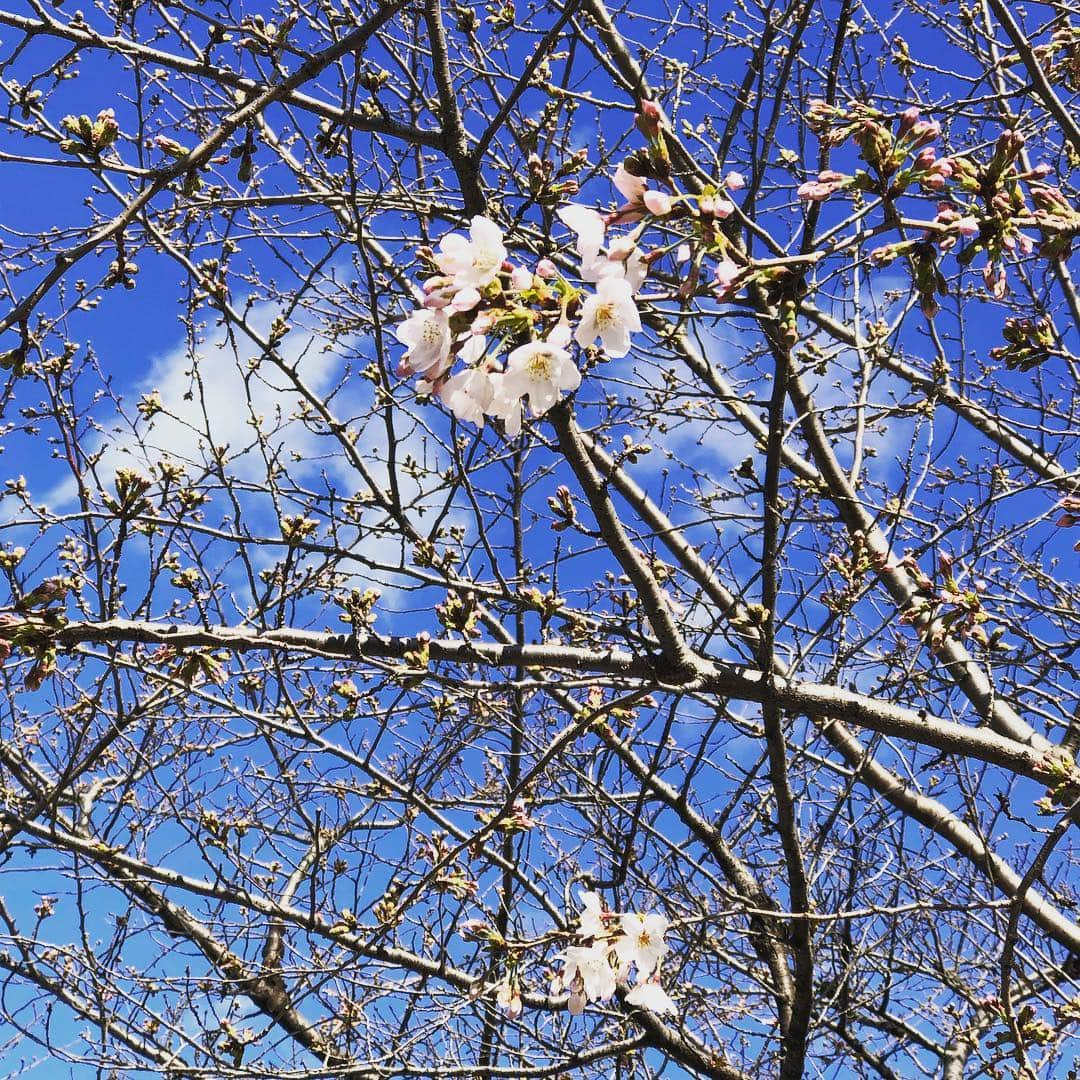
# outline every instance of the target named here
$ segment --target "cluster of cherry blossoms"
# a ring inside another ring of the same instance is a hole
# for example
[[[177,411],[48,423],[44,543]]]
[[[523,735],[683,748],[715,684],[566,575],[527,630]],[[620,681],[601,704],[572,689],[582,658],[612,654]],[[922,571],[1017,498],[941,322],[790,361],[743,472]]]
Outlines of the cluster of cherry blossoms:
[[[737,210],[734,204],[718,192],[678,196],[670,179],[665,190],[648,186],[648,158],[639,154],[618,167],[612,181],[625,201],[608,214],[575,202],[559,208],[557,217],[573,234],[581,288],[570,284],[551,259],[541,258],[533,271],[510,261],[502,231],[494,221],[482,215],[473,217],[468,238],[455,232],[443,237],[437,250],[420,252],[439,272],[424,283],[422,304],[398,328],[397,337],[408,348],[398,373],[419,376],[418,393],[436,396],[460,419],[483,425],[485,417],[500,420],[511,438],[520,432],[524,401],[535,418],[544,414],[565,393],[578,389],[582,375],[570,351],[575,344],[582,351],[598,345],[609,358],[623,358],[631,349],[631,335],[642,330],[637,298],[651,266],[665,254],[673,254],[673,265],[696,288],[705,249],[716,258],[714,290],[718,299],[730,295],[745,266],[730,259],[725,239],[716,226]],[[643,229],[659,220],[694,221],[697,245],[680,244],[671,252],[644,249],[641,244]],[[746,184],[740,173],[729,173],[724,182],[727,191],[736,191]],[[631,232],[609,236],[610,228],[635,224]],[[686,287],[671,291],[690,295]]]
[[[424,302],[398,329],[398,339],[408,347],[400,373],[421,375],[418,392],[437,395],[456,417],[482,426],[486,417],[502,420],[507,436],[519,434],[525,400],[533,416],[542,416],[566,392],[577,390],[582,378],[569,349],[574,342],[583,349],[599,341],[610,357],[624,357],[630,348],[630,333],[642,330],[634,294],[646,275],[640,253],[624,250],[601,254],[602,223],[594,245],[591,233],[579,241],[583,280],[596,283],[595,292],[584,297],[566,283],[549,259],[541,259],[534,272],[510,262],[501,229],[484,215],[472,218],[469,238],[451,232],[430,255],[439,273],[423,284]],[[563,210],[574,221],[573,207]],[[464,366],[453,372],[456,361]]]
[[[568,992],[568,1011],[574,1015],[581,1015],[588,1001],[608,1001],[620,986],[626,986],[632,968],[635,982],[625,993],[624,1002],[661,1014],[675,1013],[676,1006],[660,983],[660,963],[669,950],[664,938],[668,928],[668,920],[661,914],[625,913],[618,915],[605,911],[598,893],[586,892],[581,895],[584,906],[581,915],[579,937],[589,943],[569,946],[558,956],[564,966],[552,983],[552,993]]]
[[[624,1003],[660,1014],[672,1014],[678,1010],[660,982],[660,964],[669,950],[665,938],[669,924],[663,914],[615,913],[605,911],[600,895],[594,892],[581,893],[583,905],[575,944],[568,945],[556,958],[562,965],[551,984],[552,995],[568,994],[568,1011],[573,1015],[581,1015],[589,1001],[607,1002],[621,989]],[[511,959],[507,973],[495,989],[496,1004],[510,1020],[518,1019],[524,1009],[517,960]],[[459,931],[465,939],[483,942],[495,952],[515,951],[506,940],[485,921],[473,919],[460,924]],[[635,977],[630,985],[631,971]]]

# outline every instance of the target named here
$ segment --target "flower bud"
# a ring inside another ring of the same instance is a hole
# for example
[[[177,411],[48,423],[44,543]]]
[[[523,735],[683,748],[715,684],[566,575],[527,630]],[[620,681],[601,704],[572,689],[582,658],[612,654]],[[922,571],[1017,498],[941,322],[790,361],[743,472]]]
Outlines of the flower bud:
[[[659,136],[662,113],[657,103],[644,99],[641,103],[640,111],[636,119],[636,124],[643,135],[650,141],[654,140]]]
[[[901,138],[909,133],[919,119],[920,115],[920,109],[916,106],[912,106],[906,110],[901,114],[897,137]]]
[[[670,196],[653,188],[645,191],[643,198],[644,203],[647,209],[653,214],[657,216],[665,216],[671,212],[673,204]]]

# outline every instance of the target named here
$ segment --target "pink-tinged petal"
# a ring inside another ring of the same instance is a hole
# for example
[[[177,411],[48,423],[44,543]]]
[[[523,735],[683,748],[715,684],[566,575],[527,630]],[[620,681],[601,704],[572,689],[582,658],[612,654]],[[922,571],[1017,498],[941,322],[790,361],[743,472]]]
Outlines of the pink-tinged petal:
[[[746,181],[744,175],[739,172],[732,171],[727,174],[724,179],[724,185],[727,190],[733,192],[743,189],[746,185]]]
[[[451,304],[451,309],[455,312],[466,312],[472,310],[480,303],[482,298],[480,293],[475,287],[467,287],[459,290],[455,295]]]
[[[612,182],[617,189],[630,204],[640,203],[644,197],[647,187],[646,179],[631,174],[621,163],[615,173]]]

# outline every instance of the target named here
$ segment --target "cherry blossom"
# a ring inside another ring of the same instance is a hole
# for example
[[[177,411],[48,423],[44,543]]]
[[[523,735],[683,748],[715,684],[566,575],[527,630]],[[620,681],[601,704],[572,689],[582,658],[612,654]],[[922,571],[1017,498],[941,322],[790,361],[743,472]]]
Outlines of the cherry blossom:
[[[573,1015],[580,1015],[586,1001],[607,1001],[613,996],[617,988],[617,981],[609,960],[607,949],[601,943],[588,946],[568,946],[560,956],[565,967],[556,980],[556,984],[569,990],[570,995],[569,1010]]]
[[[729,191],[737,191],[743,189],[747,183],[744,176],[741,172],[732,171],[727,174],[724,178],[724,186]]]
[[[579,204],[570,203],[560,208],[557,213],[561,221],[577,235],[576,250],[584,266],[590,264],[597,260],[604,242],[606,227],[603,217],[595,210]]]
[[[494,390],[489,373],[482,366],[466,369],[451,376],[443,385],[439,392],[440,398],[458,419],[474,423],[481,428],[484,423],[484,413],[494,397]]]
[[[457,233],[448,234],[440,243],[440,253],[435,260],[441,272],[453,278],[455,284],[462,288],[467,287],[482,288],[494,280],[507,257],[502,231],[494,221],[481,215],[472,217],[469,240]]]
[[[636,244],[636,232],[616,239],[609,247],[606,255],[600,255],[588,265],[583,264],[581,271],[582,279],[588,282],[596,282],[609,277],[623,277],[630,283],[632,292],[636,293],[640,288],[647,274],[648,267],[643,254]]]
[[[473,310],[480,303],[482,298],[479,290],[473,287],[466,287],[457,291],[450,305],[451,312],[460,313]]]
[[[519,291],[527,289],[532,285],[533,274],[524,267],[516,266],[511,270],[510,280],[510,284],[513,289]]]
[[[661,914],[624,913],[620,919],[621,936],[614,942],[614,949],[621,967],[629,967],[632,963],[636,969],[638,981],[649,978],[669,949],[663,938],[668,928],[668,920]]]
[[[605,933],[602,901],[598,893],[592,891],[580,893],[583,907],[580,917],[580,932],[583,937],[592,938],[602,937]]]
[[[612,357],[622,357],[628,353],[631,345],[630,334],[641,330],[641,323],[630,282],[624,278],[605,277],[599,281],[596,293],[588,297],[583,304],[580,321],[574,336],[579,345],[586,347],[599,338],[604,349]]]
[[[508,978],[499,984],[496,994],[496,1005],[511,1021],[517,1019],[523,1011],[523,1003],[518,985]]]
[[[494,373],[490,377],[493,395],[486,409],[487,416],[503,421],[505,434],[513,439],[520,433],[522,420],[522,409],[521,398],[507,386],[505,373]]]
[[[723,196],[715,195],[702,195],[698,201],[699,212],[703,215],[723,220],[730,216],[736,209],[735,204]]]
[[[804,182],[797,190],[797,196],[800,200],[823,201],[840,189],[845,179],[844,175],[833,170],[825,170],[819,173],[817,180]]]
[[[412,371],[424,373],[441,368],[449,358],[452,341],[448,315],[442,310],[433,310],[424,308],[416,311],[399,326],[396,333],[399,341],[408,346],[405,362]]]
[[[624,197],[631,206],[642,203],[647,192],[647,180],[631,173],[626,168],[624,164],[620,164],[616,170],[612,182],[616,188]]]
[[[671,213],[673,206],[673,202],[670,196],[663,192],[652,189],[644,192],[643,202],[647,209],[656,216],[665,216]]]
[[[659,982],[654,979],[638,982],[626,995],[625,1000],[627,1004],[640,1006],[658,1014],[674,1014],[677,1010],[675,1004]]]
[[[528,397],[530,409],[534,416],[541,416],[557,402],[562,391],[575,391],[581,383],[581,375],[567,351],[546,341],[532,341],[515,349],[510,353],[502,385],[504,390],[518,398]]]
[[[733,286],[742,268],[729,258],[725,257],[717,261],[714,270],[714,276],[718,298],[725,299],[734,291]]]

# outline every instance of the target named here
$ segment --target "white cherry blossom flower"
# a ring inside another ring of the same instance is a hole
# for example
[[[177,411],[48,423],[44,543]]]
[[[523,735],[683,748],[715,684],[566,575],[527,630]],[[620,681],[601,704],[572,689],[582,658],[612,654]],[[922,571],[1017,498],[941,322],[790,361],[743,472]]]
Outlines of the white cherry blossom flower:
[[[608,959],[607,949],[601,944],[586,947],[580,946],[568,946],[560,956],[565,966],[559,977],[560,984],[569,990],[573,1000],[576,989],[587,1000],[606,1001],[614,995],[617,985],[615,974]]]
[[[663,937],[668,929],[668,920],[662,914],[652,914],[624,913],[620,918],[621,935],[613,945],[621,968],[627,968],[631,963],[636,967],[638,982],[649,978],[669,949]]]
[[[459,359],[466,364],[476,364],[485,354],[487,350],[487,338],[482,334],[473,333],[466,336],[457,353]]]
[[[548,344],[556,346],[560,348],[566,348],[570,343],[572,339],[572,331],[568,321],[562,320],[549,331],[547,339]]]
[[[582,261],[583,266],[593,263],[598,257],[605,238],[605,227],[604,218],[594,209],[578,204],[571,203],[560,208],[557,213],[561,221],[577,235],[576,250]]]
[[[636,293],[640,288],[646,276],[648,267],[641,249],[637,247],[635,232],[615,240],[609,247],[606,254],[599,254],[591,263],[583,264],[581,272],[582,279],[588,282],[597,282],[607,277],[624,278],[631,283],[632,292]]]
[[[439,391],[440,398],[459,420],[471,422],[482,428],[484,422],[484,414],[493,399],[494,393],[490,374],[482,367],[473,367],[459,372],[447,379]]]
[[[510,394],[519,398],[528,397],[530,409],[534,416],[541,416],[557,402],[562,391],[575,391],[581,383],[581,376],[567,351],[546,341],[533,341],[510,352],[502,387]]]
[[[633,290],[630,282],[624,278],[606,277],[600,280],[595,294],[587,298],[582,308],[581,317],[574,337],[583,348],[591,344],[598,338],[610,357],[621,357],[628,353],[631,345],[630,333],[641,331],[640,317],[633,296]]]
[[[590,891],[580,893],[581,900],[584,906],[580,916],[580,935],[587,938],[597,938],[605,936],[605,928],[602,902],[598,893]]]
[[[628,1004],[640,1006],[658,1014],[674,1014],[677,1010],[675,1004],[658,981],[652,979],[639,982],[626,994],[625,1000]]]
[[[486,408],[486,412],[489,417],[502,420],[506,436],[513,439],[520,433],[522,420],[522,406],[521,397],[511,391],[506,384],[506,375],[502,373],[495,373],[490,376],[493,393],[492,399]]]
[[[457,233],[448,234],[440,243],[440,251],[435,260],[441,272],[450,276],[459,287],[482,288],[494,280],[507,256],[502,231],[494,221],[481,215],[472,217],[469,240]]]
[[[506,979],[497,987],[496,999],[497,1007],[511,1020],[517,1019],[523,1011],[523,1005],[521,995],[517,984]]]
[[[404,360],[413,372],[429,373],[445,364],[449,358],[452,341],[448,315],[443,311],[423,308],[416,311],[399,326],[396,332],[398,340],[409,347]]]

